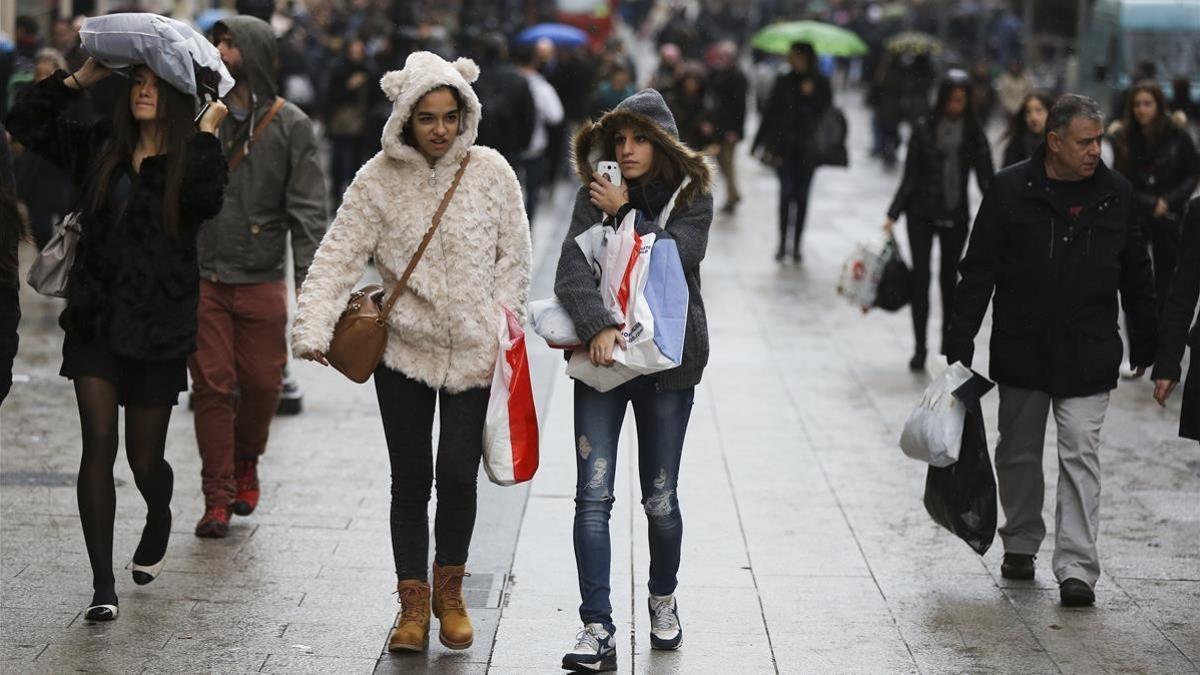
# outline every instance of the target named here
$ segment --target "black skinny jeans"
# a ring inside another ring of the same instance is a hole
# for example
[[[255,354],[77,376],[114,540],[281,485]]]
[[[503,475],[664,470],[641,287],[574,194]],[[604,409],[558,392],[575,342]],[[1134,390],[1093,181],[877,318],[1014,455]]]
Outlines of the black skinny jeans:
[[[907,231],[911,249],[913,270],[912,285],[912,313],[915,347],[918,352],[925,352],[927,343],[927,326],[930,307],[929,288],[931,277],[932,244],[935,237],[939,240],[941,257],[939,279],[942,303],[942,349],[944,349],[946,330],[953,305],[953,295],[957,280],[957,266],[962,256],[968,237],[967,222],[957,223],[952,227],[941,227],[934,225],[930,219],[908,215],[906,219]]]
[[[490,390],[486,387],[455,394],[437,390],[382,365],[373,374],[391,465],[391,538],[398,580],[428,580],[429,527],[427,510],[434,478],[432,435],[435,404],[440,398],[440,433],[436,466],[437,504],[434,529],[437,565],[461,565],[466,562],[476,516],[477,476],[482,453],[484,425]]]
[[[779,235],[778,255],[785,255],[789,229],[791,229],[793,238],[792,254],[799,257],[801,237],[805,226],[812,183],[816,167],[811,160],[806,157],[785,158],[776,171],[780,183],[779,206]]]

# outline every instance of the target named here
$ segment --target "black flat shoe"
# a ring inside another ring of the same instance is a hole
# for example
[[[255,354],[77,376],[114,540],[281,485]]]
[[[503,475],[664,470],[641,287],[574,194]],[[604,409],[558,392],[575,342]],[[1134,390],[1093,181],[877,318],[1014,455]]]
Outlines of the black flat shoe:
[[[98,593],[93,595],[92,604],[85,609],[84,616],[85,620],[91,622],[106,622],[115,620],[118,616],[119,612],[117,599],[115,595],[101,594]]]
[[[1003,578],[1015,580],[1032,580],[1035,576],[1035,570],[1034,563],[1036,556],[1027,554],[1005,553],[1001,567],[1001,573]]]
[[[165,515],[152,521],[148,517],[147,524],[144,528],[141,540],[134,554],[132,562],[132,578],[136,585],[145,585],[150,583],[158,577],[165,564],[167,546],[169,541],[172,518],[168,510]],[[147,558],[153,559],[157,558],[157,562],[143,563],[138,561]]]
[[[1088,584],[1081,580],[1073,578],[1069,578],[1060,583],[1060,596],[1061,604],[1066,607],[1081,607],[1092,606],[1095,601],[1095,595],[1093,590]]]

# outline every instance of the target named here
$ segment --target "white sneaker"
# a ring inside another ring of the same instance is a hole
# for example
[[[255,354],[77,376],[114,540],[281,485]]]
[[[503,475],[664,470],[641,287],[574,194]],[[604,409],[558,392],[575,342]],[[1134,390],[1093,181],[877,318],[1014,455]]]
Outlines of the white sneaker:
[[[665,596],[650,595],[648,601],[651,626],[651,644],[653,649],[664,650],[674,650],[680,648],[682,641],[682,631],[677,609],[677,603],[673,595]]]
[[[589,623],[578,633],[575,647],[564,655],[562,663],[562,669],[574,672],[609,672],[618,670],[615,647],[612,642],[612,637],[600,623]]]

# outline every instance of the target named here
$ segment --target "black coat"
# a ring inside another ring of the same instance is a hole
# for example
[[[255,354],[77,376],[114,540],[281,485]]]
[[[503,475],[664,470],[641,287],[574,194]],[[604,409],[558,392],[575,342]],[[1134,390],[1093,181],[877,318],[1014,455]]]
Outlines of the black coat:
[[[163,196],[167,166],[166,156],[145,157],[137,174],[128,159],[118,166],[105,190],[108,197],[95,214],[83,208],[82,232],[70,278],[68,304],[59,322],[74,337],[83,341],[104,340],[117,355],[145,361],[165,361],[183,357],[195,351],[199,282],[195,235],[201,223],[221,211],[227,172],[219,141],[211,134],[197,133],[188,144],[180,200],[180,232],[177,239],[167,235],[163,220]],[[78,185],[86,185],[111,135],[111,123],[85,125],[61,118],[60,113],[82,93],[62,84],[67,74],[61,71],[23,92],[7,117],[10,132],[28,148],[68,171]]]
[[[1100,393],[1115,388],[1124,351],[1118,325],[1118,293],[1127,317],[1132,365],[1144,368],[1153,364],[1156,350],[1155,300],[1150,261],[1133,201],[1133,189],[1125,179],[1101,163],[1090,183],[1091,189],[1076,221],[1050,201],[1044,146],[1029,160],[999,172],[984,196],[965,257],[960,265],[961,280],[956,289],[946,348],[948,361],[970,364],[974,353],[974,340],[991,300],[993,307],[990,377],[1001,384],[1044,392],[1054,397],[1082,397]]]
[[[803,75],[793,71],[779,75],[774,82],[763,114],[763,118],[753,143],[752,153],[761,153],[778,158],[804,158],[812,155],[813,138],[823,115],[832,105],[832,92],[829,80],[818,73]],[[812,94],[802,94],[803,82],[810,78],[814,84]]]
[[[1021,131],[1013,136],[1006,145],[1002,160],[1002,168],[1011,166],[1029,158],[1043,141],[1042,136],[1026,131]]]
[[[912,220],[947,219],[964,225],[969,221],[968,182],[969,172],[974,169],[980,190],[986,192],[994,173],[990,147],[983,129],[977,125],[965,125],[960,149],[961,191],[958,208],[952,213],[946,213],[943,192],[943,154],[935,142],[938,115],[930,115],[914,125],[907,151],[903,177],[888,212],[889,218],[896,220],[903,212]]]
[[[1149,145],[1136,133],[1127,138],[1128,152],[1118,151],[1117,166],[1134,187],[1137,206],[1145,218],[1151,218],[1158,199],[1167,201],[1169,213],[1179,216],[1195,189],[1200,178],[1200,159],[1188,131],[1173,125],[1167,126],[1163,138],[1153,146]],[[1123,139],[1119,139],[1117,143],[1120,148]],[[1127,134],[1128,130],[1122,130],[1119,134]]]
[[[531,90],[526,79],[515,67],[507,63],[496,63],[482,69],[480,76],[473,86],[484,112],[479,122],[477,143],[497,150],[511,163],[516,162],[521,153],[527,148],[532,137],[537,117]]]
[[[1178,381],[1182,379],[1182,361],[1186,345],[1192,347],[1192,365],[1189,380],[1200,375],[1200,355],[1200,317],[1194,320],[1200,300],[1200,196],[1189,203],[1183,227],[1183,240],[1180,259],[1162,317],[1158,357],[1151,378]],[[1200,398],[1195,397],[1196,386],[1189,381],[1190,389],[1185,389],[1182,410],[1183,428],[1192,430],[1193,436],[1200,433]]]
[[[737,133],[739,140],[745,136],[745,122],[747,107],[748,79],[737,66],[726,69],[714,71],[709,78],[708,91],[714,102],[713,109],[713,123],[718,140],[727,132],[731,131]]]

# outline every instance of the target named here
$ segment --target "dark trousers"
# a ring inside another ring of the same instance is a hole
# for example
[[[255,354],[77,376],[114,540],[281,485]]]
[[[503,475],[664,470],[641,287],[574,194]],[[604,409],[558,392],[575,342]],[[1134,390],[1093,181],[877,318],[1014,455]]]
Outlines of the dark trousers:
[[[954,291],[957,281],[957,267],[968,239],[968,227],[965,222],[946,227],[935,225],[931,219],[909,215],[906,220],[912,258],[912,316],[916,351],[926,352],[928,315],[930,309],[929,288],[931,277],[931,256],[933,239],[938,238],[941,256],[939,276],[942,304],[942,344],[944,349],[946,329],[948,325]]]
[[[287,356],[287,289],[284,281],[237,285],[201,280],[198,314],[197,350],[188,362],[193,384],[194,424],[202,465],[202,486],[207,506],[230,504],[236,495],[235,462],[256,460],[264,453],[282,387],[282,375]]]
[[[779,206],[779,229],[780,233],[778,251],[779,256],[785,255],[789,229],[793,232],[793,255],[800,257],[800,241],[805,225],[811,186],[816,167],[806,158],[786,158],[777,170],[780,185]]]
[[[632,404],[637,427],[641,503],[647,516],[650,560],[649,593],[657,595],[670,595],[675,591],[680,563],[683,527],[678,498],[678,478],[683,445],[694,397],[694,387],[681,391],[657,391],[654,379],[642,376],[603,394],[580,382],[574,384],[574,421],[576,438],[577,482],[575,502],[574,542],[581,599],[580,614],[583,623],[602,623],[610,633],[614,632],[610,594],[611,543],[609,533],[609,521],[614,500],[618,441],[628,405]]]
[[[532,227],[535,217],[541,190],[546,181],[546,174],[548,163],[546,155],[542,154],[538,156],[521,160],[520,165],[520,175],[524,190],[525,207],[528,220]]]
[[[392,547],[398,580],[427,580],[429,539],[428,507],[435,475],[433,460],[432,437],[435,403],[440,402],[440,431],[436,467],[437,507],[434,526],[436,563],[443,566],[466,564],[476,516],[477,478],[483,444],[483,432],[490,391],[485,387],[454,394],[435,389],[382,365],[375,371],[374,380],[391,466],[391,507],[390,516]]]
[[[1177,267],[1181,242],[1181,230],[1179,221],[1148,217],[1145,222],[1145,233],[1152,257],[1157,309],[1160,316],[1165,306],[1169,294],[1171,282]]]
[[[331,183],[333,204],[341,204],[343,194],[361,165],[359,148],[360,140],[356,137],[333,137],[331,141]]]

